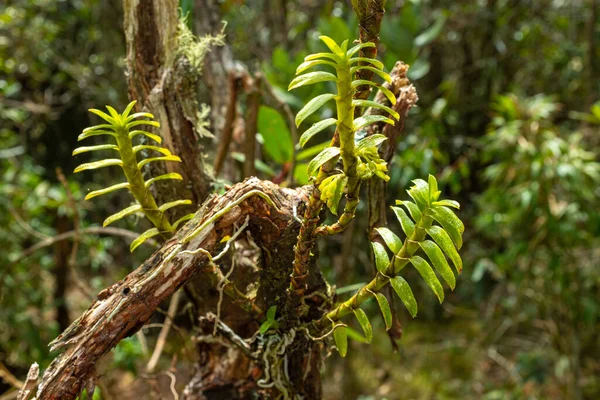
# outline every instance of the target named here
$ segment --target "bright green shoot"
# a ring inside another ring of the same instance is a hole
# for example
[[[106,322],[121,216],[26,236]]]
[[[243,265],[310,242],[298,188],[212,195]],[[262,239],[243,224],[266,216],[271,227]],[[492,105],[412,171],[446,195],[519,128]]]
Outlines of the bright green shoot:
[[[158,206],[150,191],[150,186],[160,180],[181,180],[182,176],[177,173],[169,173],[144,180],[142,172],[142,168],[150,162],[169,161],[181,162],[181,158],[171,153],[168,149],[159,146],[162,141],[161,137],[138,127],[145,125],[159,128],[159,123],[153,120],[153,114],[143,112],[130,114],[136,102],[132,101],[122,113],[118,113],[112,106],[106,106],[109,114],[96,109],[88,110],[103,119],[106,123],[87,128],[78,136],[78,141],[94,136],[108,136],[113,138],[112,143],[86,147],[79,147],[72,152],[74,156],[85,152],[111,150],[117,152],[118,157],[82,164],[75,169],[75,173],[86,170],[92,170],[109,166],[120,166],[127,181],[103,189],[90,192],[85,198],[86,200],[122,189],[128,189],[138,203],[108,217],[104,222],[103,227],[111,224],[127,216],[141,212],[150,220],[154,227],[143,233],[130,244],[131,252],[148,239],[158,235],[168,237],[176,230],[181,223],[191,218],[194,214],[188,214],[171,224],[166,214],[167,210],[177,206],[191,204],[191,200],[177,200]],[[144,136],[157,143],[133,145],[133,139],[137,136]],[[159,156],[138,159],[139,152],[157,152]]]

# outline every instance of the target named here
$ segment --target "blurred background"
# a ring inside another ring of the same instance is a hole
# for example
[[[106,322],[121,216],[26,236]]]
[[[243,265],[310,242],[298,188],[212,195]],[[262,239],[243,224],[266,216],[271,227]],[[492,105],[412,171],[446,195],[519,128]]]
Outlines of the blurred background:
[[[409,75],[421,99],[412,111],[391,166],[388,203],[404,198],[411,180],[435,174],[446,197],[461,201],[460,217],[465,222],[464,269],[455,289],[441,306],[421,279],[412,279],[420,311],[416,320],[398,306],[403,333],[395,352],[373,303],[366,309],[376,326],[373,346],[351,341],[348,357],[342,361],[336,353],[326,363],[323,380],[326,399],[600,399],[600,31],[600,1],[596,0],[389,0],[382,24],[380,54],[388,72],[398,59],[411,65]],[[84,193],[115,182],[107,169],[91,175],[72,174],[79,161],[70,156],[82,129],[95,123],[86,109],[110,104],[122,110],[128,102],[124,71],[125,43],[122,27],[122,4],[116,0],[4,0],[0,6],[0,351],[0,399],[24,378],[33,360],[45,368],[54,356],[46,345],[90,304],[90,296],[134,270],[153,250],[148,246],[131,255],[127,246],[145,222],[131,219],[110,232],[97,230],[106,216],[130,203],[127,192],[83,202]],[[339,41],[357,37],[357,20],[348,1],[224,0],[218,3],[227,27],[223,30],[234,57],[254,74],[263,74],[274,96],[265,97],[258,114],[258,176],[288,185],[306,184],[306,164],[324,145],[296,149],[284,110],[287,105],[294,113],[322,88],[312,87],[288,93],[287,86],[304,56],[321,49],[317,36],[325,34]],[[371,276],[364,201],[355,224],[343,234],[321,241],[321,266],[342,297]],[[101,398],[115,398],[118,386],[135,380],[148,357],[146,345],[135,336],[122,342],[105,361],[107,372]],[[215,190],[239,179],[243,155],[233,151]],[[203,11],[192,1],[180,0],[181,12],[188,15],[190,29]],[[169,345],[166,354],[179,353],[185,365],[185,337]],[[201,139],[206,153],[212,155],[216,147],[208,134]],[[206,88],[198,87],[199,101],[210,104]],[[335,110],[324,108],[314,119],[329,117]],[[295,155],[296,168],[287,175]],[[150,341],[158,330],[146,331]]]

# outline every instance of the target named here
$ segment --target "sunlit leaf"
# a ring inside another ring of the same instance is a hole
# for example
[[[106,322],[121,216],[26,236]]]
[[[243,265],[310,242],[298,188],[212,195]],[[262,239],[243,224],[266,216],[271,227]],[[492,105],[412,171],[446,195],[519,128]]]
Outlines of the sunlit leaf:
[[[333,62],[325,60],[319,59],[315,59],[313,60],[305,61],[297,67],[296,74],[300,74],[308,69],[318,65],[326,65],[334,67],[334,68],[337,67],[337,64]]]
[[[89,193],[85,196],[84,200],[88,200],[95,197],[116,191],[117,190],[124,189],[129,187],[129,183],[127,182],[123,182],[125,183],[116,184],[104,189],[93,191]]]
[[[155,134],[146,131],[140,130],[133,130],[135,131],[130,131],[128,135],[130,139],[138,135],[144,135],[160,144],[161,142],[162,144],[162,138],[159,136]]]
[[[374,108],[381,109],[385,111],[391,115],[397,120],[399,120],[400,116],[399,115],[396,111],[391,108],[381,104],[374,101],[366,100],[353,100],[353,105],[357,107],[369,107]]]
[[[379,76],[387,82],[392,84],[392,79],[389,74],[379,69],[370,66],[361,65],[357,66],[351,67],[350,72],[352,75],[360,70],[367,70]]]
[[[454,275],[442,251],[437,244],[429,240],[424,241],[419,243],[419,245],[427,255],[436,270],[444,280],[448,284],[453,291],[456,285],[456,280]]]
[[[341,357],[345,357],[347,353],[348,342],[347,341],[347,332],[345,326],[338,326],[334,331],[334,338],[337,349]]]
[[[159,230],[156,228],[151,228],[143,233],[131,243],[130,247],[130,251],[132,252],[147,240],[151,238],[160,234]]]
[[[337,96],[334,94],[323,94],[318,96],[317,96],[312,99],[300,110],[296,116],[295,121],[296,126],[298,126],[308,117],[329,101],[335,98]]]
[[[368,343],[371,343],[373,336],[373,332],[371,324],[366,314],[363,310],[359,308],[353,309],[354,314],[362,329],[364,333],[366,339]]]
[[[172,154],[167,148],[157,146],[149,145],[137,145],[132,148],[133,152],[136,153],[142,150],[151,150],[156,151],[165,155],[168,156]]]
[[[111,144],[105,144],[107,145],[86,146],[80,147],[75,149],[72,154],[74,156],[82,153],[94,151],[109,150],[117,150],[118,152],[118,146]]]
[[[397,276],[390,279],[390,284],[393,289],[400,298],[412,317],[416,317],[418,310],[417,303],[413,293],[408,283],[401,276]]]
[[[356,151],[359,152],[367,148],[372,147],[376,147],[386,140],[387,140],[387,137],[381,134],[376,134],[365,137],[356,143]]]
[[[415,228],[414,224],[406,213],[402,208],[398,207],[391,207],[391,208],[395,214],[399,221],[403,230],[407,237],[410,237],[413,233]]]
[[[364,80],[359,80],[354,80],[352,83],[352,87],[355,88],[366,85],[374,87],[381,91],[386,97],[390,102],[392,105],[396,105],[397,100],[394,94],[388,89],[384,87],[384,86],[372,81]]]
[[[337,123],[337,120],[334,118],[328,118],[312,125],[311,127],[302,134],[299,140],[300,147],[302,147],[315,135],[327,128]]]
[[[377,242],[372,242],[371,245],[373,249],[376,266],[378,271],[385,272],[390,263],[388,255],[383,245]]]
[[[462,247],[463,242],[462,237],[463,232],[464,234],[464,226],[462,222],[456,215],[453,211],[446,207],[440,207],[442,206],[433,208],[433,217],[442,227],[449,235],[458,250]]]
[[[300,87],[316,83],[324,82],[329,81],[335,81],[337,80],[336,76],[330,73],[322,71],[318,71],[316,72],[312,72],[301,75],[292,80],[287,90],[292,90]]]
[[[169,174],[165,174],[154,177],[146,181],[145,182],[145,186],[148,187],[153,183],[157,181],[164,180],[183,180],[182,176],[180,174],[176,173],[167,173]]]
[[[135,204],[120,211],[112,215],[105,219],[103,223],[103,227],[105,227],[125,217],[135,213],[138,212],[142,211],[142,206],[138,204]]]
[[[308,166],[308,172],[309,176],[315,175],[318,169],[325,163],[335,157],[339,156],[340,152],[340,147],[328,147],[319,153],[315,158],[311,160]]]
[[[411,264],[415,267],[427,284],[437,296],[440,303],[442,303],[444,299],[444,295],[443,288],[433,270],[427,261],[422,258],[418,256],[414,256],[410,258]]]
[[[164,212],[171,208],[181,205],[188,205],[192,203],[192,201],[190,200],[178,200],[174,201],[168,202],[160,206],[159,209],[162,212]]]
[[[399,252],[402,247],[402,242],[398,236],[389,229],[384,227],[380,227],[375,229],[383,239],[390,250],[395,254]]]
[[[451,239],[447,233],[441,227],[437,226],[432,226],[426,231],[434,240],[443,251],[453,263],[458,273],[462,273],[462,261]]]
[[[352,58],[349,60],[349,64],[354,64],[358,62],[364,62],[372,64],[375,68],[382,70],[383,70],[384,66],[383,63],[378,60],[372,58],[360,57],[354,57],[356,58]]]
[[[74,172],[76,173],[85,170],[91,170],[109,166],[121,166],[122,164],[122,160],[118,159],[106,159],[104,160],[82,164],[76,168],[75,168]]]
[[[354,119],[353,123],[355,132],[366,126],[376,122],[383,122],[391,125],[395,124],[394,120],[384,116],[380,115],[367,115]]]
[[[170,154],[172,155],[166,156],[156,157],[143,159],[143,160],[137,163],[139,169],[140,169],[147,164],[152,162],[163,161],[170,161],[181,162],[181,161],[180,157]]]
[[[381,293],[374,293],[378,304],[385,322],[386,330],[389,330],[392,326],[392,316],[390,307],[388,302],[385,296]]]
[[[414,203],[410,201],[406,201],[396,200],[396,204],[405,206],[408,210],[412,218],[415,222],[418,222],[422,217],[421,211],[420,211],[418,206]]]

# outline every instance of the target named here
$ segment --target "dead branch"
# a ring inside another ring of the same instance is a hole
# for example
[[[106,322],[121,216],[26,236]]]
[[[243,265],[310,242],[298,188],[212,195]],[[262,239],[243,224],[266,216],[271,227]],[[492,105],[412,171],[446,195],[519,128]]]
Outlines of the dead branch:
[[[159,249],[141,266],[122,280],[99,293],[98,298],[83,315],[55,340],[51,344],[51,349],[65,348],[65,352],[58,356],[45,372],[37,394],[37,399],[74,399],[95,375],[94,367],[100,358],[117,345],[119,341],[137,332],[151,317],[156,307],[196,274],[212,266],[206,253],[215,254],[222,238],[232,233],[235,224],[249,217],[249,229],[260,232],[260,241],[274,243],[286,232],[289,225],[294,223],[292,210],[303,200],[302,191],[278,188],[275,184],[252,178],[234,186],[222,196],[215,196],[208,200],[191,221]],[[244,200],[224,214],[229,205]],[[262,193],[264,197],[258,196],[253,193]],[[272,202],[265,200],[266,195]]]

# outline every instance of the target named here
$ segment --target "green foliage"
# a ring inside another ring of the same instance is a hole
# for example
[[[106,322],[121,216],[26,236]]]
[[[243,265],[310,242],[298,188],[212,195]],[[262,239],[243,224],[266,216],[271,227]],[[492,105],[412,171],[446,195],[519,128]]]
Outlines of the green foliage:
[[[137,136],[144,136],[159,144],[163,141],[161,137],[148,131],[134,128],[145,125],[159,128],[159,123],[152,120],[153,115],[145,112],[130,114],[135,104],[133,100],[120,115],[113,107],[105,106],[111,115],[95,109],[89,110],[107,122],[84,129],[78,140],[82,140],[94,136],[109,136],[115,140],[112,144],[76,148],[73,152],[74,156],[82,153],[111,150],[117,152],[119,157],[83,164],[75,168],[75,173],[86,170],[94,170],[109,166],[120,166],[127,181],[106,188],[88,193],[86,200],[122,189],[128,189],[138,203],[119,212],[109,217],[103,222],[104,227],[134,213],[141,212],[150,220],[155,227],[146,231],[131,243],[130,250],[134,250],[145,241],[155,236],[172,234],[182,222],[190,219],[194,214],[189,214],[170,224],[165,211],[177,206],[191,204],[191,200],[177,200],[158,206],[149,189],[152,184],[159,180],[182,180],[181,174],[170,173],[155,177],[144,181],[143,177],[142,168],[150,162],[169,161],[181,162],[180,158],[172,154],[168,149],[153,145],[142,144],[133,146],[133,138]],[[156,157],[142,158],[139,162],[136,154],[148,151],[153,151],[162,155]]]
[[[280,326],[279,325],[276,319],[276,316],[277,306],[271,306],[267,311],[266,315],[267,319],[262,323],[259,329],[259,332],[264,335],[270,328],[276,329]]]
[[[383,244],[376,242],[371,243],[378,272],[377,277],[358,291],[352,298],[342,303],[325,316],[333,322],[352,311],[366,334],[370,329],[370,324],[364,312],[357,311],[360,304],[371,297],[375,298],[382,313],[386,328],[390,329],[392,325],[392,317],[391,310],[385,295],[377,291],[389,283],[413,318],[417,315],[417,303],[410,285],[399,273],[409,264],[413,266],[441,303],[444,299],[444,290],[435,272],[454,290],[456,283],[456,278],[448,263],[447,258],[453,262],[459,274],[462,270],[462,261],[457,251],[462,244],[463,224],[447,206],[459,207],[457,202],[450,200],[441,200],[436,178],[430,175],[428,181],[415,180],[413,186],[408,190],[408,194],[414,201],[397,201],[408,209],[413,219],[400,208],[392,206],[405,232],[405,239],[403,240],[388,228],[378,228],[377,232],[393,255],[391,260]],[[455,244],[443,227],[444,225],[452,227],[460,239]],[[435,221],[441,225],[434,225]],[[428,241],[427,236],[433,239]],[[445,210],[442,214],[439,210]],[[420,255],[427,257],[430,261]]]

